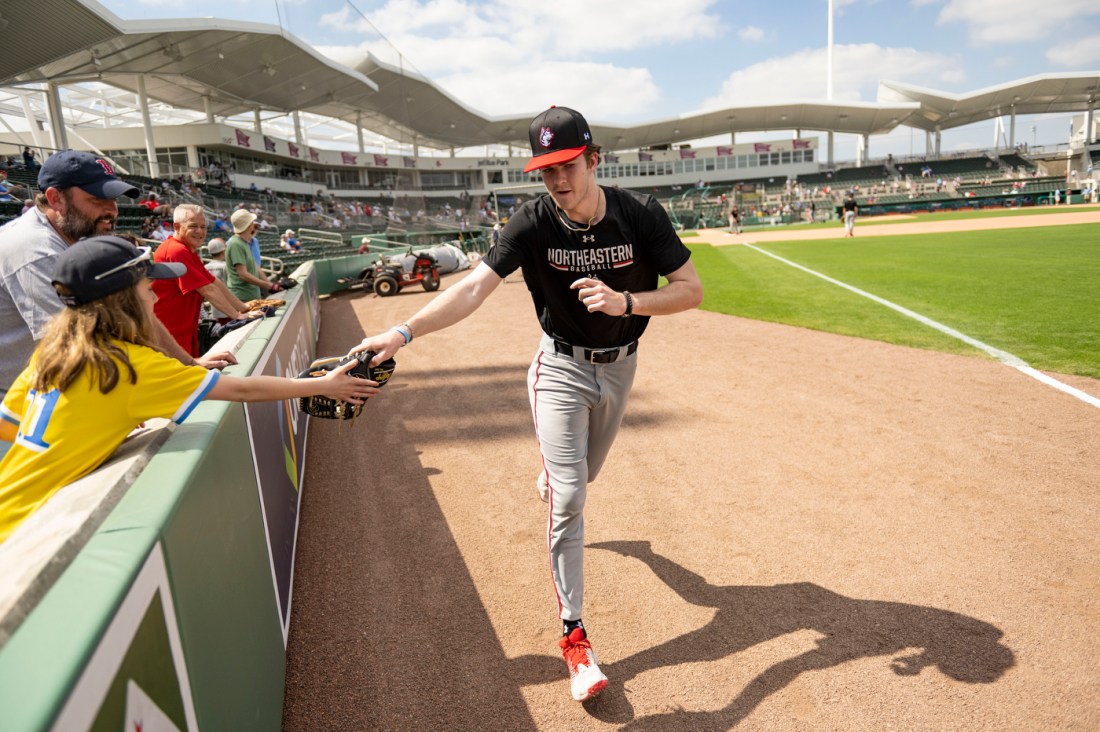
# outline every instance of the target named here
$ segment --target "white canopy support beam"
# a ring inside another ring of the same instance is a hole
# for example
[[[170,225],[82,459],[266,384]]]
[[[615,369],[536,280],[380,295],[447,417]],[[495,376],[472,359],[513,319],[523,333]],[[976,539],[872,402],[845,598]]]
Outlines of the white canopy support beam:
[[[145,142],[148,159],[148,173],[150,177],[157,178],[161,175],[158,161],[149,110],[148,94],[147,95],[144,75],[137,75],[139,103],[143,124]]]
[[[58,83],[52,81],[47,83],[46,96],[48,113],[51,130],[53,146],[58,150],[69,149],[65,126],[63,108],[61,102]]]
[[[36,117],[32,111],[27,93],[20,89],[18,94],[25,117],[29,125],[33,141],[35,146],[40,148],[45,147],[45,143],[41,136],[41,128]]]

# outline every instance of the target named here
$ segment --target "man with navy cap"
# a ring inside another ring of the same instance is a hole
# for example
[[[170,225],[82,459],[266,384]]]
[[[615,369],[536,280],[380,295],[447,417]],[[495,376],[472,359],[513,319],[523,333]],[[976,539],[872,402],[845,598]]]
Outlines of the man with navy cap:
[[[83,151],[67,150],[53,154],[39,169],[36,205],[0,229],[0,394],[4,393],[26,364],[47,322],[64,307],[50,282],[56,257],[79,240],[113,231],[118,217],[117,199],[121,196],[138,197],[139,189],[117,177],[110,163],[104,159]],[[161,327],[156,334],[166,353],[188,364],[195,363]]]
[[[472,313],[509,274],[521,269],[543,333],[528,375],[528,389],[539,447],[539,461],[531,471],[541,499],[549,504],[548,553],[562,635],[558,643],[568,668],[572,699],[586,702],[610,683],[600,669],[581,617],[583,601],[584,508],[588,486],[599,474],[621,424],[635,372],[639,340],[651,316],[669,315],[697,307],[704,293],[687,249],[678,238],[663,207],[651,196],[597,184],[596,172],[601,152],[583,115],[566,107],[550,107],[531,122],[529,133],[532,156],[524,172],[538,171],[548,192],[524,204],[507,222],[493,247],[470,274],[448,289],[404,323],[365,340],[353,350],[375,351],[375,365],[418,337],[453,324]]]

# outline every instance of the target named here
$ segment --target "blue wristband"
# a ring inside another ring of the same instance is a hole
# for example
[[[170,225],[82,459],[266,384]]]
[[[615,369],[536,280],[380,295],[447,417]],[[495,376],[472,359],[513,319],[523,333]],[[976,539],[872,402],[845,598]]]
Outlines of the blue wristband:
[[[390,329],[397,332],[401,334],[404,340],[404,345],[407,345],[411,342],[412,338],[411,332],[404,327],[400,326],[395,326]]]

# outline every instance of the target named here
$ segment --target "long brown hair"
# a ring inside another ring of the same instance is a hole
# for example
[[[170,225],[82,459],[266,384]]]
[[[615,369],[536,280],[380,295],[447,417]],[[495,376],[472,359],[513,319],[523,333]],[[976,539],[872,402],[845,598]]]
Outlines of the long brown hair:
[[[35,372],[32,387],[40,393],[55,388],[64,391],[87,367],[91,381],[103,394],[107,394],[117,385],[120,374],[120,365],[126,370],[131,384],[137,383],[137,375],[124,350],[116,340],[152,347],[152,325],[136,289],[144,284],[137,284],[79,307],[67,307],[51,320],[35,352]]]

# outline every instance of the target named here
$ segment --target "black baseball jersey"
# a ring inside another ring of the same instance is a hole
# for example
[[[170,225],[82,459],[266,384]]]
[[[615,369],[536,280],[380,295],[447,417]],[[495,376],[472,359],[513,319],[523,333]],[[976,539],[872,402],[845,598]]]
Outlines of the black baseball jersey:
[[[552,337],[586,348],[607,348],[625,345],[641,337],[648,323],[648,316],[622,317],[588,312],[570,285],[581,277],[596,277],[616,291],[644,292],[656,289],[659,275],[669,275],[690,260],[690,253],[677,236],[663,207],[651,196],[615,188],[602,187],[606,200],[605,216],[588,230],[574,231],[567,227],[565,213],[559,211],[548,193],[524,204],[506,224],[497,243],[482,260],[502,278],[521,268],[542,329]]]

